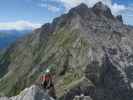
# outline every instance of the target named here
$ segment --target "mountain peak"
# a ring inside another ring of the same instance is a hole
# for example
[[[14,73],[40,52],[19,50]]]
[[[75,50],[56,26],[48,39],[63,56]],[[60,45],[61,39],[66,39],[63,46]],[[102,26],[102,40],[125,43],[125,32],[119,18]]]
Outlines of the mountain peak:
[[[72,8],[69,12],[69,14],[73,14],[77,13],[82,15],[84,13],[88,12],[88,8],[89,9],[87,5],[83,3],[81,3],[81,4],[74,8]]]
[[[96,14],[101,15],[105,15],[106,17],[113,18],[115,16],[113,16],[111,11],[109,7],[101,2],[99,2],[95,4],[92,9],[93,9]]]
[[[69,12],[70,15],[74,15],[78,14],[83,17],[85,16],[89,16],[90,15],[94,16],[94,12],[97,16],[104,16],[108,18],[115,19],[115,18],[112,13],[110,8],[108,6],[101,2],[97,2],[92,8],[89,8],[86,4],[82,3],[76,7],[71,9]]]
[[[88,9],[88,7],[85,3],[81,3],[80,5],[75,8],[84,9]]]
[[[105,11],[110,10],[109,7],[102,3],[103,2],[99,2],[95,4],[93,8],[93,9],[102,10],[100,11]]]

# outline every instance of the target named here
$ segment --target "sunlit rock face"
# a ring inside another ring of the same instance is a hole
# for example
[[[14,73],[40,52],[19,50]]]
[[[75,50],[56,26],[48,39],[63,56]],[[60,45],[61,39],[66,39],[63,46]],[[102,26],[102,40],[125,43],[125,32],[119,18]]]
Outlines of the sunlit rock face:
[[[47,92],[40,88],[40,87],[34,85],[29,88],[27,88],[21,92],[18,96],[11,97],[9,98],[5,97],[1,97],[0,100],[55,100],[53,98],[49,96]]]

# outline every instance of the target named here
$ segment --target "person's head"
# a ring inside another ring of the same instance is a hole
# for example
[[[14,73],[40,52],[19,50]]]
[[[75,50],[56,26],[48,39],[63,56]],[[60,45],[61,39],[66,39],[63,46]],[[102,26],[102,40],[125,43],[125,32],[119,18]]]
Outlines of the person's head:
[[[56,69],[55,65],[51,64],[53,65],[49,65],[45,71],[45,74],[47,74],[47,73],[51,75],[55,75]]]
[[[45,74],[48,75],[50,74],[50,70],[48,69],[47,68]]]

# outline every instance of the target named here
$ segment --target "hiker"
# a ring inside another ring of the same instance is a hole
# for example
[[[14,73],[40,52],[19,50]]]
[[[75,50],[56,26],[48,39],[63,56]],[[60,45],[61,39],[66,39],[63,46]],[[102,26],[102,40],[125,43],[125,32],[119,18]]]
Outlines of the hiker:
[[[48,94],[55,99],[56,99],[55,89],[54,86],[53,82],[53,78],[52,74],[49,69],[47,69],[45,74],[40,77],[41,81],[41,87],[46,90],[48,90]]]
[[[51,73],[50,75],[50,71],[51,70],[47,69],[45,74],[41,76],[41,85],[44,89],[48,89],[53,86],[52,77]]]

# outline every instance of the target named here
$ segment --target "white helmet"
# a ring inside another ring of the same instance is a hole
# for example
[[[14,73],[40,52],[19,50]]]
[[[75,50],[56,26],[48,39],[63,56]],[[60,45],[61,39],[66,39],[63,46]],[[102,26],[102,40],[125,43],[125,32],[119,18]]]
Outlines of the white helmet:
[[[48,69],[46,69],[46,73],[49,73],[51,71]]]

